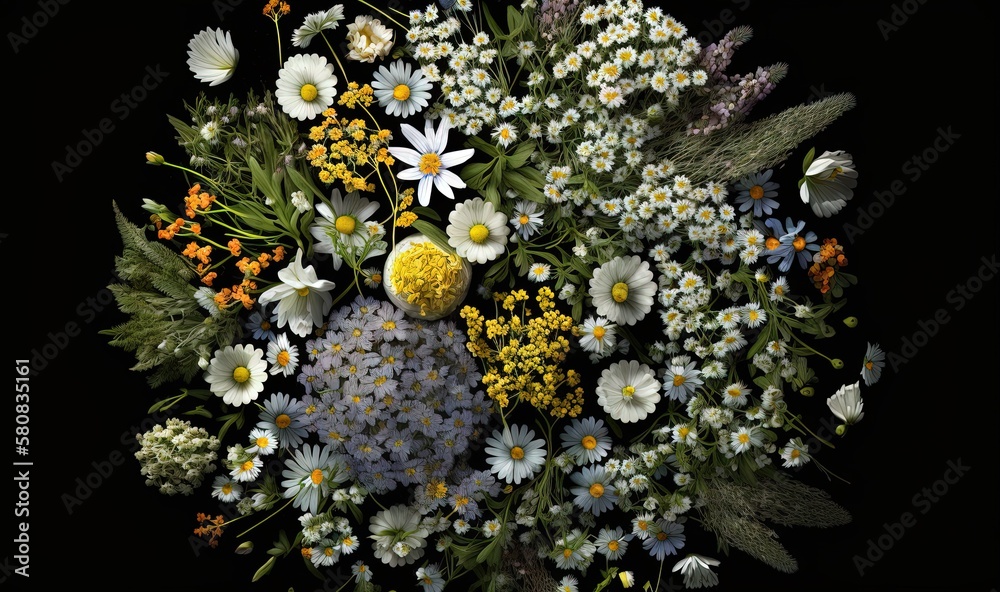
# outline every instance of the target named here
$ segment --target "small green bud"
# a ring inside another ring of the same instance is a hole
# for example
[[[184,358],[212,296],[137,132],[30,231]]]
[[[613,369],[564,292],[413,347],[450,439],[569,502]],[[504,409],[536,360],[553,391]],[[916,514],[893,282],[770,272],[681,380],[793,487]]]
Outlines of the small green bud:
[[[842,424],[838,425],[835,431],[838,436],[842,436],[846,433],[847,427],[846,425]]]
[[[245,541],[236,548],[235,553],[242,555],[248,554],[252,551],[254,546],[252,541]]]
[[[849,316],[842,321],[847,327],[852,328],[856,328],[859,323],[858,317],[853,316]]]
[[[799,391],[801,395],[805,396],[806,397],[810,397],[814,395],[815,391],[816,390],[812,387],[804,387]]]
[[[155,152],[150,151],[146,153],[146,159],[149,164],[156,165],[162,165],[165,161],[163,156]]]
[[[832,360],[831,361],[832,366],[836,369],[840,369],[844,368],[844,363],[841,359],[837,358],[836,358]]]

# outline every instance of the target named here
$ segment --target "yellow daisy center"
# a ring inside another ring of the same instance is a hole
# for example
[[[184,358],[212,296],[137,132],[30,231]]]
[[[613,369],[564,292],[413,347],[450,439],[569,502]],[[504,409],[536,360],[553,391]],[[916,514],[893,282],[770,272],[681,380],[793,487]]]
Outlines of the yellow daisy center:
[[[595,437],[591,435],[587,435],[582,438],[581,444],[584,449],[591,450],[597,447],[597,441]]]
[[[282,350],[276,357],[276,361],[279,366],[283,367],[287,366],[290,361],[290,353],[286,350]]]
[[[243,383],[249,380],[251,374],[249,370],[244,366],[237,366],[233,371],[233,379],[238,383]]]
[[[354,218],[346,215],[341,215],[335,221],[335,227],[338,232],[348,235],[353,234],[356,228],[356,222]]]
[[[511,448],[510,453],[511,458],[515,460],[520,460],[524,458],[524,450],[519,446],[515,446]]]
[[[789,456],[793,459],[797,459],[800,455],[800,451],[796,449],[792,449],[789,454]]]
[[[793,241],[792,245],[796,251],[802,251],[806,246],[806,242],[804,238],[800,237],[796,237]]]
[[[690,428],[686,427],[683,427],[679,428],[678,432],[678,436],[682,439],[686,438],[686,437],[690,432]]]
[[[266,437],[260,437],[256,439],[256,444],[258,447],[265,448],[269,446],[269,439]]]
[[[750,438],[748,434],[742,433],[744,434],[739,434],[738,439],[740,443],[745,444],[749,443],[750,442]]]
[[[403,84],[398,84],[393,90],[393,98],[399,101],[405,101],[409,98],[411,93],[410,89],[407,85]]]
[[[627,399],[631,399],[633,396],[636,390],[634,386],[629,385],[622,388],[622,396]]]
[[[595,498],[599,498],[602,497],[605,490],[604,486],[600,483],[595,483],[590,486],[589,491],[590,495]]]
[[[421,173],[425,175],[437,175],[442,165],[440,158],[436,153],[427,153],[422,155],[419,162],[418,168]]]
[[[279,414],[275,419],[275,424],[279,429],[284,429],[290,426],[291,420],[290,416],[286,414]]]
[[[310,475],[310,479],[314,485],[318,485],[322,483],[324,479],[323,473],[321,469],[314,469]]]
[[[489,229],[483,224],[475,224],[470,228],[469,233],[470,239],[477,244],[482,244],[487,240],[490,234]]]
[[[619,542],[616,540],[612,540],[607,543],[608,550],[613,551],[617,551],[619,548]]]
[[[522,214],[519,218],[518,220],[521,225],[525,225],[529,223],[530,219],[528,215],[524,214]]]
[[[673,386],[678,387],[684,384],[686,380],[684,376],[682,375],[675,375],[673,379]]]
[[[310,102],[316,99],[318,95],[318,90],[315,85],[309,84],[304,84],[300,89],[300,97],[304,100]]]
[[[780,240],[775,237],[768,237],[765,242],[765,245],[768,250],[772,250],[777,249],[780,245]]]
[[[611,293],[613,298],[617,303],[621,303],[626,301],[628,297],[629,289],[628,285],[623,282],[619,282],[613,285]]]
[[[299,296],[304,297],[308,295],[309,293],[309,288],[307,287],[303,287],[298,289],[297,288],[296,292]]]
[[[762,186],[758,185],[754,185],[754,186],[750,188],[749,193],[750,197],[756,200],[758,200],[764,197],[764,190]]]
[[[221,488],[221,490],[223,494],[227,495],[231,494],[233,488],[231,483],[225,483]]]
[[[253,467],[253,462],[252,460],[248,460],[241,464],[241,470],[245,472],[250,471]]]
[[[593,328],[592,334],[594,338],[599,340],[603,338],[606,333],[605,328],[601,326],[597,326]]]

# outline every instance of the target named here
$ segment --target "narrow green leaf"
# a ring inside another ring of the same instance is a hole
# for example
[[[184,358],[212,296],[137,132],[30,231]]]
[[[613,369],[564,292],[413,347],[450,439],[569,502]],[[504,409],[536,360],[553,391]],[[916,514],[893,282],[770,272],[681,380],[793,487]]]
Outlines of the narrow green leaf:
[[[251,581],[254,582],[258,581],[261,578],[269,573],[276,562],[276,557],[272,556],[260,567],[254,575]]]
[[[423,220],[418,219],[411,225],[414,229],[423,234],[441,249],[447,253],[456,254],[455,249],[448,244],[448,237],[441,229]]]

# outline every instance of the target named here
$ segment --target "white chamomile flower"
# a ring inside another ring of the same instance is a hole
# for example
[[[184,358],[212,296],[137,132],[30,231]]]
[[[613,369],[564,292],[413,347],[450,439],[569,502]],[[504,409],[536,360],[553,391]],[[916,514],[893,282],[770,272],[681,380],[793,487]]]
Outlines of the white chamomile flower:
[[[419,68],[413,69],[410,64],[400,60],[396,60],[387,67],[382,66],[373,74],[374,78],[372,85],[373,93],[380,106],[384,107],[387,115],[406,118],[421,111],[428,106],[431,93],[432,84],[424,75],[423,71]]]
[[[333,104],[336,91],[337,78],[333,73],[333,65],[327,62],[326,58],[317,54],[297,54],[288,58],[278,73],[279,77],[276,83],[277,88],[275,95],[279,104],[288,115],[299,120],[313,119]]]
[[[233,44],[230,32],[219,29],[207,28],[197,34],[189,41],[187,53],[188,57],[187,64],[198,80],[209,83],[210,86],[215,86],[229,80],[233,75],[239,59],[239,53]]]

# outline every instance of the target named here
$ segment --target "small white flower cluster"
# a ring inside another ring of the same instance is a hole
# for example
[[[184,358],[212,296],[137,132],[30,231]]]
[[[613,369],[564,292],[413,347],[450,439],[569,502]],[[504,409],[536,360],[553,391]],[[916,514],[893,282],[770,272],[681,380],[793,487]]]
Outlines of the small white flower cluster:
[[[141,447],[134,455],[141,465],[140,473],[145,476],[147,485],[158,487],[160,492],[167,495],[181,494],[189,495],[202,484],[205,475],[215,470],[220,441],[202,428],[195,427],[188,421],[172,418],[168,418],[165,425],[156,424],[151,430],[144,433],[139,440]]]

